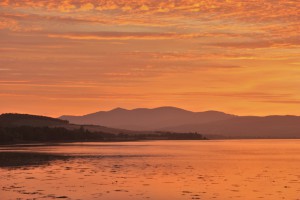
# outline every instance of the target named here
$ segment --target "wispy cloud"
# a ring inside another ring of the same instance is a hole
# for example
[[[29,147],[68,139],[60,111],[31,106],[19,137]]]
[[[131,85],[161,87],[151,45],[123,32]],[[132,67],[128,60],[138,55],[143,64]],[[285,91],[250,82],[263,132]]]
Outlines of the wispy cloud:
[[[62,38],[78,40],[156,40],[177,39],[186,39],[195,38],[203,36],[202,34],[197,34],[189,33],[191,34],[170,33],[154,33],[148,32],[150,33],[136,32],[101,32],[97,33],[72,33],[52,34],[48,34],[48,37],[58,38]]]
[[[268,40],[264,39],[265,40],[257,40],[238,42],[227,42],[211,43],[207,45],[209,45],[222,47],[235,48],[244,48],[248,49],[263,48],[279,48],[288,47],[286,48],[292,47],[296,47],[300,45],[300,38],[297,36],[291,36],[293,37],[277,38],[272,40]]]
[[[300,5],[298,0],[277,1],[265,0],[103,0],[21,0],[0,0],[0,111],[10,109],[21,110],[25,108],[39,111],[45,109],[51,112],[81,112],[88,107],[92,112],[100,105],[109,108],[119,106],[140,107],[170,105],[185,107],[185,104],[196,110],[215,109],[226,110],[233,113],[255,112],[259,113],[282,112],[296,113],[299,99],[300,77],[298,66],[299,60],[299,13]]]

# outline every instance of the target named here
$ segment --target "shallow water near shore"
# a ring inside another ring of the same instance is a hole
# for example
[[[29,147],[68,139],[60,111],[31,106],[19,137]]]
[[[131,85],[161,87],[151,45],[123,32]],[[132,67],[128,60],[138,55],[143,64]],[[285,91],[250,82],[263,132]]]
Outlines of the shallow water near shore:
[[[0,194],[1,200],[28,199],[103,199],[107,200],[152,199],[158,200],[173,199],[198,199],[207,200],[211,199],[226,200],[232,199],[251,200],[258,199],[275,200],[279,199],[294,200],[300,200],[300,140],[211,140],[209,141],[149,141],[110,143],[74,143],[54,145],[29,145],[0,147]]]

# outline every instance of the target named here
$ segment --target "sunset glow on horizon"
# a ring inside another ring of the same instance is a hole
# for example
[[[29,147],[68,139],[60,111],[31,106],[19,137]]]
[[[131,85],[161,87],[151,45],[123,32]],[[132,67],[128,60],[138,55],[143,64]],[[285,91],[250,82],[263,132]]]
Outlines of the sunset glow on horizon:
[[[255,0],[251,1],[235,0],[65,0],[61,1],[53,0],[0,0],[0,113],[12,112],[45,115],[57,117],[64,114],[79,115],[121,107],[130,109],[141,107],[151,108],[163,106],[174,106],[194,111],[216,110],[239,115],[266,115],[279,114],[300,115],[300,5],[298,0]]]

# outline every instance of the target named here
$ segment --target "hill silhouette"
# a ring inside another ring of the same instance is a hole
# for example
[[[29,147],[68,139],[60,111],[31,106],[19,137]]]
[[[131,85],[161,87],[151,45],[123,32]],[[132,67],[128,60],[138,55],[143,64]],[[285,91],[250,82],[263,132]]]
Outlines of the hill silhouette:
[[[33,115],[25,114],[7,113],[5,114],[1,114],[0,117],[0,126],[41,126],[39,127],[48,126],[53,126],[66,125],[70,123],[66,120],[63,120],[49,117]]]
[[[60,119],[67,120],[73,123],[78,124],[90,124],[106,126],[116,128],[135,130],[139,131],[160,130],[170,126],[197,123],[197,124],[210,122],[228,119],[235,117],[234,115],[227,114],[220,112],[215,111],[197,112],[193,112],[178,108],[174,107],[160,107],[155,109],[140,108],[129,110],[121,108],[117,108],[110,111],[102,111],[82,116],[61,116]]]
[[[172,138],[186,138],[175,134],[180,133],[190,134],[187,138],[193,138],[192,133],[196,132],[210,138],[300,138],[300,116],[267,116],[263,117],[253,116],[237,116],[215,111],[199,112],[194,112],[172,107],[161,107],[153,109],[145,109],[145,108],[130,110],[119,108],[109,111],[103,111],[83,116],[65,116],[58,119],[49,117],[24,114],[4,114],[0,115],[0,128],[4,127],[10,132],[15,127],[17,127],[16,131],[21,132],[25,130],[30,133],[31,128],[19,128],[22,127],[38,127],[43,129],[37,129],[33,132],[41,132],[45,131],[52,135],[52,130],[44,129],[45,127],[55,129],[59,132],[72,131],[77,131],[81,129],[88,132],[97,133],[101,133],[124,136],[134,136],[134,138],[156,138],[157,134],[161,137],[157,139],[167,138],[173,134]],[[102,126],[92,124],[101,124]]]
[[[174,107],[161,107],[159,108],[149,109],[141,108],[130,110],[119,108],[108,111],[102,111],[82,116],[63,116],[59,119],[68,120],[73,123],[83,124],[87,123],[107,126],[115,128],[124,128],[133,130],[152,131],[191,132],[198,132],[210,138],[300,138],[300,116],[267,116],[263,117],[253,116],[239,116],[216,111],[197,112],[193,112]]]
[[[110,128],[108,127],[92,125],[81,125],[71,124],[66,120],[57,119],[49,117],[24,114],[2,114],[0,117],[0,144],[30,143],[39,142],[47,143],[50,142],[63,142],[104,141],[122,141],[145,140],[202,140],[206,138],[197,133],[179,133],[160,131],[162,132],[155,132],[151,131],[139,132],[127,130]]]
[[[124,133],[128,134],[135,133],[134,131],[126,130],[111,128],[103,126],[91,125],[79,125],[71,123],[70,124],[68,120],[57,119],[59,118],[53,118],[45,116],[32,115],[28,114],[6,113],[0,115],[0,127],[17,127],[24,126],[39,127],[60,128],[64,128],[70,130],[76,130],[82,127],[86,130],[93,132],[100,132],[109,133],[113,134]]]

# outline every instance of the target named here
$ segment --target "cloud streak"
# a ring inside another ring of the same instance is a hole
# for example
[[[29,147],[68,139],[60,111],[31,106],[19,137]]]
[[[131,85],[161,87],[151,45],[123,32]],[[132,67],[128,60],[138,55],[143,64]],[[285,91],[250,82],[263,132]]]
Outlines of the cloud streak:
[[[53,38],[61,38],[77,40],[160,40],[179,39],[188,39],[197,38],[205,36],[205,34],[196,34],[190,33],[190,34],[168,33],[156,33],[130,32],[101,32],[97,33],[72,33],[52,34],[48,34],[48,37]]]
[[[300,41],[299,36],[299,13],[300,5],[298,0],[176,0],[21,0],[0,0],[0,97],[0,111],[27,112],[33,110],[38,113],[43,110],[54,115],[69,113],[76,113],[98,110],[100,106],[104,108],[123,107],[152,107],[170,105],[196,110],[217,109],[239,114],[289,113],[296,114],[299,99],[300,75],[298,70]]]

